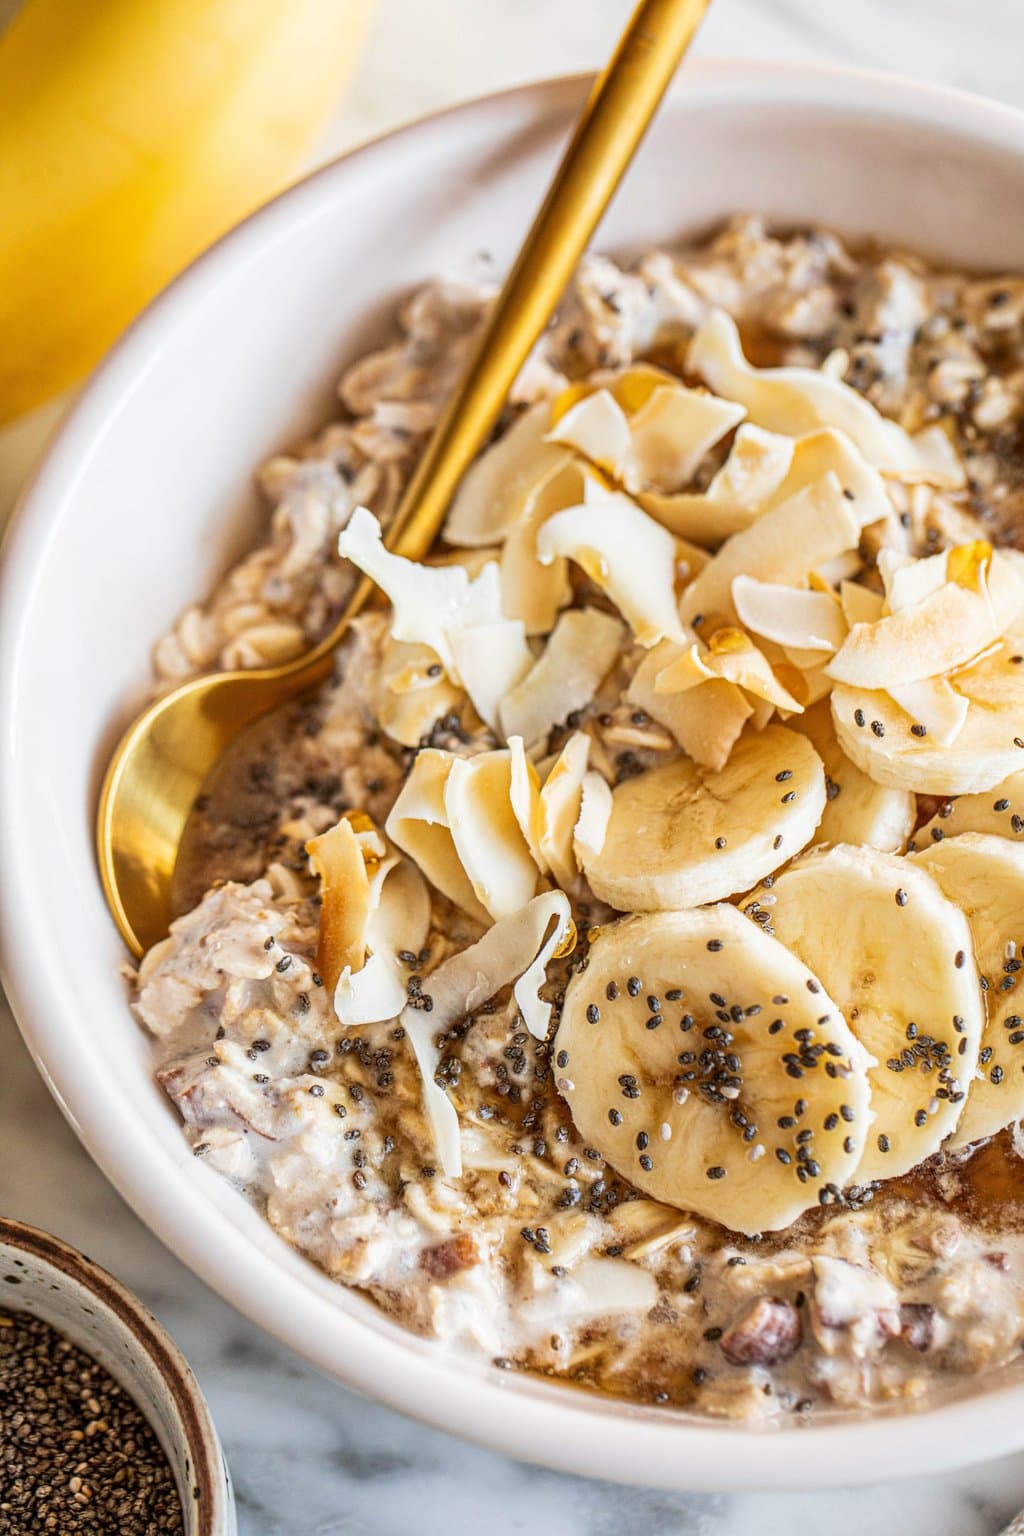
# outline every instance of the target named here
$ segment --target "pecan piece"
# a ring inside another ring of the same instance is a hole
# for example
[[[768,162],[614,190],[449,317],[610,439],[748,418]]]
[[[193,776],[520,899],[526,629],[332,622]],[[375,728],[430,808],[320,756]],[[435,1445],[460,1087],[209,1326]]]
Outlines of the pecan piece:
[[[802,1343],[802,1327],[799,1313],[791,1303],[776,1297],[761,1297],[754,1301],[727,1329],[720,1340],[720,1347],[727,1360],[736,1365],[754,1365],[773,1366],[791,1357]]]
[[[434,1246],[423,1250],[420,1255],[419,1264],[432,1279],[447,1280],[455,1274],[476,1266],[481,1260],[473,1238],[469,1234],[460,1233]]]
[[[936,1312],[934,1306],[926,1303],[902,1303],[899,1308],[900,1324],[900,1338],[912,1349],[923,1352],[929,1349],[934,1341]]]

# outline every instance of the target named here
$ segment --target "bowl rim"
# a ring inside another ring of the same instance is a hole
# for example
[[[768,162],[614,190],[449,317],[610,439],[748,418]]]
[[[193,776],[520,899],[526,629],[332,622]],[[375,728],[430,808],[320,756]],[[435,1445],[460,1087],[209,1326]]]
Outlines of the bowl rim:
[[[0,1216],[0,1263],[5,1263],[4,1250],[42,1263],[85,1290],[119,1331],[128,1333],[137,1347],[148,1357],[167,1389],[181,1439],[187,1451],[195,1485],[196,1536],[222,1536],[229,1530],[233,1499],[227,1468],[210,1410],[194,1372],[175,1341],[137,1296],[107,1270],[56,1235],[19,1220]],[[11,1303],[18,1311],[16,1296]]]
[[[103,1083],[73,1025],[73,999],[46,966],[48,933],[24,921],[38,872],[21,846],[11,813],[18,778],[13,749],[14,709],[0,703],[0,972],[25,1042],[53,1096],[93,1159],[152,1231],[202,1279],[260,1327],[339,1380],[399,1411],[503,1453],[559,1470],[623,1482],[690,1490],[847,1485],[965,1465],[1022,1448],[1024,1420],[1007,1408],[1024,1406],[1024,1385],[1006,1382],[908,1413],[829,1421],[778,1433],[608,1399],[496,1370],[477,1371],[467,1357],[371,1327],[333,1303],[325,1340],[326,1303],[310,1290],[304,1307],[289,1306],[298,1293],[288,1269],[202,1208],[198,1220],[190,1204],[161,1198],[167,1182],[155,1142],[140,1146],[114,1114],[98,1115],[90,1094]],[[34,567],[44,558],[58,518],[74,493],[91,436],[154,361],[181,294],[218,280],[221,274],[343,185],[348,174],[366,174],[399,143],[428,149],[431,136],[459,119],[465,126],[513,107],[568,120],[593,78],[576,73],[483,95],[381,135],[317,169],[245,219],[188,267],[136,319],[86,383],[11,516],[0,573],[0,702],[15,699],[25,621],[34,596]],[[1024,112],[962,91],[879,71],[812,64],[766,64],[755,60],[707,60],[686,65],[685,86],[818,107],[836,102],[987,140],[1024,161]],[[232,1256],[244,1244],[246,1265]]]

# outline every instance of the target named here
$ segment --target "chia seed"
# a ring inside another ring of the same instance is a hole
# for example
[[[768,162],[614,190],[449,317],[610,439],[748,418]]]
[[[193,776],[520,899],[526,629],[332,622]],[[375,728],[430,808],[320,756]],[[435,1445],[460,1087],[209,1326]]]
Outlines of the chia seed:
[[[62,1536],[90,1533],[104,1536],[180,1536],[184,1529],[182,1510],[169,1464],[149,1423],[123,1388],[95,1361],[41,1319],[21,1313],[0,1314],[0,1416],[7,1427],[0,1440],[0,1531],[6,1536],[28,1536],[32,1532],[56,1531]]]

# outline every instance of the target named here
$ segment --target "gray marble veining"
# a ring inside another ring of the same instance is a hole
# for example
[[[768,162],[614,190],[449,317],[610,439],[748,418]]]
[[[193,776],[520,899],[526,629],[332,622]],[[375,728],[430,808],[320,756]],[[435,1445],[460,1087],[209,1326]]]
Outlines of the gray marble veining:
[[[861,1489],[799,1494],[688,1496],[619,1489],[530,1468],[452,1440],[332,1384],[243,1320],[181,1266],[136,1219],[82,1150],[51,1100],[0,1001],[0,1210],[48,1228],[79,1245],[129,1283],[167,1324],[192,1361],[211,1402],[235,1476],[242,1536],[403,1536],[444,1531],[446,1536],[542,1532],[547,1536],[775,1536],[826,1530],[830,1536],[994,1536],[1024,1500],[1024,1455],[968,1471]],[[383,0],[357,79],[322,149],[326,155],[439,104],[532,77],[593,66],[607,50],[626,13],[626,0]],[[982,91],[1024,106],[1024,4],[1018,0],[896,0],[716,0],[698,46],[701,54],[813,59],[886,67]],[[0,505],[28,467],[52,411],[0,438]]]

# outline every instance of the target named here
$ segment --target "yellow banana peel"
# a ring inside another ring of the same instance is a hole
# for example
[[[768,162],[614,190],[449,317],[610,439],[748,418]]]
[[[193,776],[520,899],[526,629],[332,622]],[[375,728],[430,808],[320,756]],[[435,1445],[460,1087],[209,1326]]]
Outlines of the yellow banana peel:
[[[0,425],[34,406],[85,373],[143,304],[200,250],[286,183],[333,108],[354,61],[373,0],[27,0],[0,39]]]

